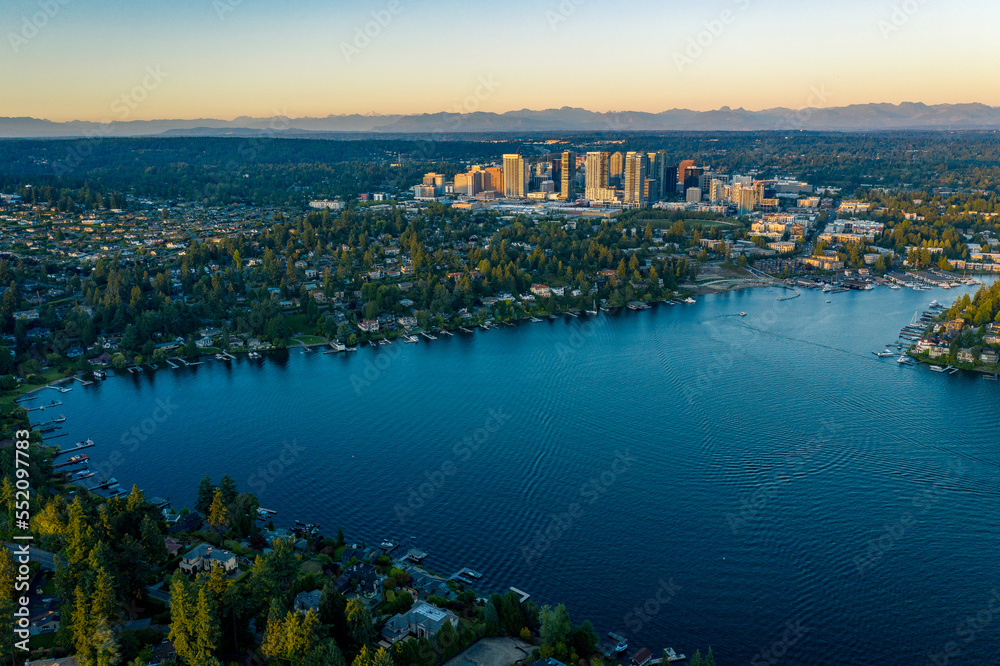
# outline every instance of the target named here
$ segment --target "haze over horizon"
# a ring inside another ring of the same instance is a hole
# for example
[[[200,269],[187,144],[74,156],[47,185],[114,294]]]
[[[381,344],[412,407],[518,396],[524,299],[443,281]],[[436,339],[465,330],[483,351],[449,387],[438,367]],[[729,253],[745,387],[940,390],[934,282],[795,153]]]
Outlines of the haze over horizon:
[[[671,109],[712,110],[725,107],[755,110],[911,102],[931,104],[981,103],[1000,107],[1000,90],[982,85],[982,73],[1000,66],[1000,52],[991,47],[993,18],[1000,18],[1000,8],[981,0],[964,3],[964,8],[921,2],[847,0],[836,5],[786,7],[767,0],[720,0],[683,6],[667,6],[647,0],[628,3],[628,11],[609,0],[566,0],[531,3],[526,0],[477,7],[474,14],[455,0],[435,0],[415,6],[404,0],[386,0],[339,7],[315,1],[179,0],[165,7],[151,1],[78,3],[71,0],[11,0],[0,9],[5,45],[0,46],[0,116],[89,121],[345,115],[534,110],[576,107],[601,112],[613,110],[657,113]]]

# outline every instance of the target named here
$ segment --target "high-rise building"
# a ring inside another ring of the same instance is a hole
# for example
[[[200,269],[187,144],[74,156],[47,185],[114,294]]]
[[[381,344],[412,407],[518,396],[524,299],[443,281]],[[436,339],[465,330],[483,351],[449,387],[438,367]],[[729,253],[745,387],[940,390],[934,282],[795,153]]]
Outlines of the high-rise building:
[[[682,176],[682,183],[683,181],[685,191],[692,187],[700,187],[701,181],[701,177],[704,172],[704,168],[692,166],[686,167]]]
[[[587,152],[585,167],[586,171],[585,192],[585,197],[590,200],[602,201],[606,199],[605,193],[598,191],[608,189],[609,179],[609,155],[605,152]]]
[[[685,160],[679,163],[677,170],[677,182],[681,187],[679,191],[682,193],[686,192],[683,186],[686,177],[687,169],[694,166],[695,162],[692,160]]]
[[[709,199],[712,204],[720,204],[725,203],[726,197],[726,185],[725,181],[719,178],[713,178],[710,185],[709,192]]]
[[[499,167],[487,167],[485,170],[484,182],[483,183],[484,191],[490,192],[503,193],[503,170]]]
[[[663,196],[666,197],[672,196],[677,193],[678,176],[677,167],[665,165],[663,175],[661,186],[661,191]]]
[[[576,173],[576,154],[571,151],[562,152],[560,163],[560,186],[559,193],[561,199],[570,199],[574,198],[575,181]]]
[[[647,176],[647,163],[648,159],[647,154],[631,151],[626,154],[624,165],[624,202],[638,204],[646,202],[644,194]]]
[[[620,184],[624,171],[624,157],[622,153],[617,151],[610,156],[609,167],[609,182],[612,184]]]
[[[512,198],[522,198],[526,196],[527,191],[528,173],[523,158],[517,154],[503,154],[503,193],[505,197]]]

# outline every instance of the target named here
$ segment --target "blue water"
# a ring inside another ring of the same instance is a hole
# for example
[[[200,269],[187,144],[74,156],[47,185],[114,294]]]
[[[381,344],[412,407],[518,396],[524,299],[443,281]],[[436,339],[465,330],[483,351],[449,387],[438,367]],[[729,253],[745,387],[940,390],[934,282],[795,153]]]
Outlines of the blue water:
[[[121,377],[61,395],[68,443],[89,437],[98,443],[91,456],[122,482],[171,499],[176,507],[191,505],[200,476],[230,474],[288,526],[296,519],[344,529],[352,539],[410,538],[430,554],[426,566],[447,574],[467,566],[484,573],[483,590],[519,587],[540,603],[564,601],[575,618],[630,636],[632,646],[693,652],[712,644],[721,664],[928,663],[929,654],[952,652],[947,664],[999,664],[1000,617],[988,609],[999,583],[1000,511],[1000,384],[967,374],[941,375],[872,356],[935,297],[948,305],[960,290],[921,292],[882,290],[831,295],[807,291],[798,299],[779,303],[777,290],[757,290],[699,298],[699,304],[576,319],[569,318],[338,355],[292,350],[288,356]]]

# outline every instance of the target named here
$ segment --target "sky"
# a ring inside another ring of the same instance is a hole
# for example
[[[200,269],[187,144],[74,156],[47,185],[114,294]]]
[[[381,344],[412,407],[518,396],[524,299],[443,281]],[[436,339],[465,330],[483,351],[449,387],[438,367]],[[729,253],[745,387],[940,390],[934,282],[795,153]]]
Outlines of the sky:
[[[999,107],[1000,44],[993,33],[1000,17],[1000,3],[984,0],[847,0],[836,2],[776,0],[639,1],[583,0],[509,0],[501,2],[438,0],[362,0],[353,2],[302,0],[4,0],[0,6],[0,116],[93,121],[176,118],[295,117],[358,113],[398,114],[582,107],[596,111],[739,108],[828,107],[874,102],[983,103]]]

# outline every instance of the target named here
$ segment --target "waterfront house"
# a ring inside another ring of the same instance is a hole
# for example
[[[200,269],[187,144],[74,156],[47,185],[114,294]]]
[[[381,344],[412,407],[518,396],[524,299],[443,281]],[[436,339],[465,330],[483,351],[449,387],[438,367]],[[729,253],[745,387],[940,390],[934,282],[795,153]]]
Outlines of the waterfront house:
[[[322,592],[318,589],[308,592],[301,592],[294,598],[293,606],[295,611],[304,614],[311,610],[318,613],[320,600]]]
[[[362,320],[358,325],[358,327],[361,331],[366,333],[377,332],[379,329],[379,322],[376,320]]]
[[[551,290],[549,286],[542,284],[533,284],[530,288],[531,293],[539,297],[547,297],[551,296]]]
[[[652,662],[653,656],[651,652],[648,648],[641,648],[631,655],[630,662],[633,666],[648,666]]]
[[[957,358],[959,362],[964,363],[974,363],[976,359],[975,359],[972,348],[963,348],[958,351]]]
[[[393,643],[411,636],[419,638],[432,638],[447,622],[454,627],[458,627],[458,618],[452,611],[443,609],[425,602],[417,602],[408,612],[393,616],[384,626],[382,632],[382,638],[388,642]]]
[[[203,542],[184,555],[179,566],[182,572],[188,574],[209,571],[216,566],[222,566],[225,572],[229,573],[237,568],[236,555],[231,552]]]
[[[357,562],[345,570],[343,574],[334,581],[334,585],[343,595],[354,589],[360,596],[371,597],[381,594],[382,582],[375,567],[367,562]]]
[[[1000,360],[1000,354],[994,350],[984,349],[980,355],[980,361],[985,364],[997,365]]]

